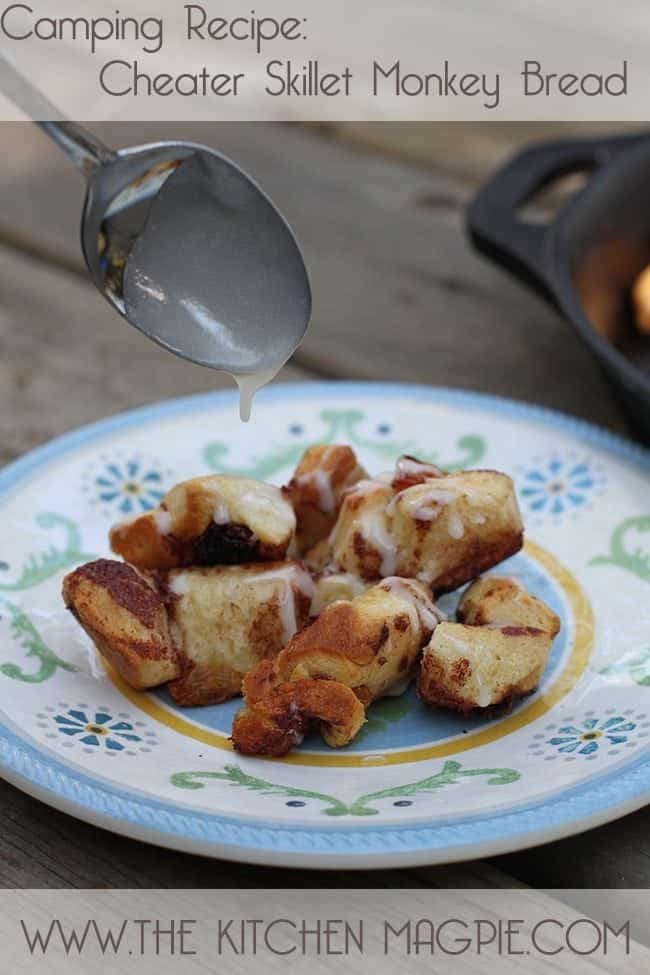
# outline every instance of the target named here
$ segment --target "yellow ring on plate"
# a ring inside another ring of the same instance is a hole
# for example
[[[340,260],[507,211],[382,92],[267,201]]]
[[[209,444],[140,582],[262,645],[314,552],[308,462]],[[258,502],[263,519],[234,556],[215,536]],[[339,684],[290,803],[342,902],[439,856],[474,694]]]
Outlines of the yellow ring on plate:
[[[529,724],[549,711],[574,687],[587,666],[593,645],[594,627],[593,611],[584,590],[568,569],[537,543],[527,540],[523,550],[548,572],[563,592],[570,609],[574,628],[573,641],[565,667],[548,689],[509,717],[476,732],[438,744],[416,746],[383,754],[370,752],[364,755],[333,750],[329,752],[294,753],[278,761],[296,765],[330,767],[367,767],[393,765],[451,756],[496,741]],[[119,690],[138,708],[156,720],[184,736],[225,751],[234,752],[227,734],[202,727],[169,710],[150,694],[136,691],[129,687],[109,665],[105,665],[110,677]]]

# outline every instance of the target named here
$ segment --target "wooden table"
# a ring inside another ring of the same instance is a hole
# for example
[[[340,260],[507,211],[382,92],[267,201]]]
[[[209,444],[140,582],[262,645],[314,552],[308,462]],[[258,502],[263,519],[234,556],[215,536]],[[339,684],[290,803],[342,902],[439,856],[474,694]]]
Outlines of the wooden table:
[[[491,141],[489,126],[379,126],[341,126],[315,130],[289,126],[234,124],[226,126],[173,125],[173,133],[158,125],[98,125],[98,134],[116,146],[174,135],[212,144],[237,159],[263,184],[291,220],[304,247],[314,286],[314,318],[310,333],[279,380],[301,380],[315,377],[408,380],[488,391],[559,408],[622,432],[626,427],[599,370],[569,328],[536,299],[470,252],[463,235],[463,209],[479,178],[513,146],[536,135],[534,126],[498,126]],[[215,388],[219,377],[166,354],[120,321],[85,279],[76,235],[82,188],[79,177],[37,131],[26,124],[1,124],[0,186],[0,465],[71,427],[147,402]],[[137,887],[408,886],[513,886],[520,883],[548,887],[650,886],[650,814],[645,810],[582,836],[494,860],[451,867],[339,875],[240,866],[161,850],[96,829],[54,811],[5,784],[0,784],[0,887]],[[451,172],[443,147],[450,140],[470,163]]]

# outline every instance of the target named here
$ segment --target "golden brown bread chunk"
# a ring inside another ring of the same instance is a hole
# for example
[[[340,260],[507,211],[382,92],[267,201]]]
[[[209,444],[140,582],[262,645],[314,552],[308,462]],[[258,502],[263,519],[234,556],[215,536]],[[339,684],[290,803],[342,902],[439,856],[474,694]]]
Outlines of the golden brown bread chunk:
[[[197,567],[149,573],[117,561],[101,560],[81,567],[64,578],[63,593],[65,602],[102,652],[129,685],[140,691],[169,681],[169,692],[180,705],[193,706],[218,703],[240,693],[243,676],[256,662],[278,653],[299,628],[307,623],[312,595],[312,581],[299,563],[291,562],[222,567]]]
[[[275,659],[258,665],[247,674],[243,686],[245,705],[233,722],[232,737],[234,748],[245,754],[283,755],[300,742],[311,721],[318,721],[323,739],[333,747],[349,744],[365,721],[365,708],[373,701],[387,694],[402,692],[412,679],[421,648],[441,619],[425,587],[414,580],[387,579],[350,601],[344,600],[332,604],[309,626],[297,635]]]
[[[180,673],[180,662],[171,638],[166,605],[153,577],[140,573],[131,566],[112,560],[101,559],[81,566],[66,576],[63,582],[63,597],[65,604],[91,638],[102,655],[109,661],[128,684],[137,690],[155,686],[178,677]]]
[[[425,702],[463,712],[508,704],[534,690],[542,677],[552,643],[560,628],[560,620],[544,603],[529,594],[516,582],[509,579],[489,576],[478,580],[466,591],[458,607],[457,617],[460,623],[444,622],[439,625],[424,650],[417,692]]]
[[[331,747],[345,746],[354,737],[365,720],[365,707],[353,690],[336,680],[307,678],[284,682],[277,680],[272,661],[263,661],[244,679],[244,693],[247,705],[238,712],[233,722],[232,739],[234,748],[242,754],[281,757],[301,743],[312,721],[319,722],[321,733]],[[270,691],[255,699],[254,694],[267,683]]]
[[[110,533],[111,549],[131,564],[144,569],[165,569],[190,565],[240,564],[261,561],[277,561],[285,558],[295,532],[295,514],[279,488],[246,478],[224,475],[209,475],[179,483],[167,493],[158,507],[114,526]]]
[[[297,552],[301,555],[328,536],[336,520],[343,491],[367,474],[359,464],[352,447],[339,445],[317,445],[307,449],[300,459],[292,478],[283,491],[294,508],[297,522],[296,534]]]
[[[457,588],[519,550],[523,540],[523,528],[512,479],[496,471],[470,470],[452,474],[444,474],[411,458],[402,458],[392,479],[383,478],[360,481],[345,492],[339,516],[330,537],[328,553],[321,546],[309,554],[308,563],[311,569],[321,568],[328,558],[337,570],[354,574],[368,581],[394,574],[420,580],[439,593]]]

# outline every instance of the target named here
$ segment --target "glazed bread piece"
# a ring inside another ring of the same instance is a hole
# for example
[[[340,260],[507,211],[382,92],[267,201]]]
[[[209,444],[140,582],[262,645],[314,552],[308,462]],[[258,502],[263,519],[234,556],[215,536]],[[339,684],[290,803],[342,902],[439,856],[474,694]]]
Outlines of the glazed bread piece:
[[[359,464],[352,447],[340,445],[317,445],[307,449],[302,456],[290,481],[283,491],[295,511],[297,523],[296,533],[297,553],[303,554],[329,535],[337,516],[343,491],[367,475]]]
[[[142,571],[119,561],[101,560],[80,567],[65,578],[63,586],[64,601],[94,641],[96,646],[129,685],[140,691],[167,682],[170,694],[182,706],[216,704],[240,693],[243,676],[256,662],[278,653],[300,627],[307,623],[312,594],[311,579],[299,563],[291,562],[224,567],[200,567],[154,572]]]
[[[181,675],[168,685],[169,693],[180,706],[193,706],[219,703],[241,693],[243,676],[260,660],[275,656],[308,621],[313,590],[310,577],[298,562],[286,562],[226,567],[175,569],[168,573],[166,583],[169,593],[170,630],[181,662]]]
[[[552,643],[560,628],[560,620],[543,602],[532,596],[514,580],[497,577],[486,577],[476,581],[464,594],[457,611],[458,623],[444,622],[438,626],[424,651],[417,689],[419,695],[426,703],[464,712],[509,704],[534,690],[542,677]]]
[[[339,517],[330,537],[330,558],[338,570],[355,574],[368,581],[391,574],[417,579],[432,587],[435,593],[450,591],[464,584],[518,551],[523,543],[523,527],[512,480],[503,473],[475,469],[447,475],[409,458],[402,458],[392,479],[363,480],[345,492]],[[323,562],[323,549],[309,557],[310,568]]]
[[[370,583],[397,574],[399,560],[396,542],[391,533],[387,510],[394,494],[391,484],[378,479],[369,478],[361,480],[344,493],[338,518],[327,542],[317,546],[308,553],[306,560],[310,568],[315,571],[331,564],[335,571],[351,573]]]
[[[62,592],[64,603],[93,641],[98,650],[130,686],[139,691],[159,685],[179,677],[181,671],[179,658],[171,638],[167,608],[153,576],[139,572],[131,566],[114,560],[101,559],[81,566],[64,577]]]
[[[365,709],[371,702],[388,694],[402,692],[413,677],[419,653],[441,618],[425,587],[416,581],[390,578],[367,590],[355,599],[338,601],[328,606],[315,621],[295,637],[275,660],[262,661],[246,675],[243,686],[245,707],[237,714],[233,723],[232,739],[235,749],[245,754],[282,756],[301,741],[311,722],[318,722],[323,739],[332,747],[347,745],[355,736],[365,721]]]
[[[277,561],[285,558],[295,533],[295,516],[291,506],[277,487],[245,478],[226,475],[211,475],[182,482],[170,490],[157,508],[115,525],[110,532],[111,549],[131,564],[143,569],[166,569],[191,565],[237,564],[260,561]]]

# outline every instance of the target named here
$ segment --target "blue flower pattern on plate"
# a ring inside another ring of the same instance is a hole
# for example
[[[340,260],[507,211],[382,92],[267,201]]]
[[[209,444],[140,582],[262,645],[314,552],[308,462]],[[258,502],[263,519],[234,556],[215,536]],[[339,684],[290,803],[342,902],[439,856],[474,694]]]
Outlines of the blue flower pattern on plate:
[[[121,462],[114,461],[107,464],[101,474],[95,478],[95,485],[98,490],[98,500],[107,503],[116,503],[118,509],[122,514],[127,515],[149,510],[156,506],[164,495],[162,484],[163,479],[161,471],[151,468],[146,468],[137,458]]]
[[[123,720],[115,720],[110,713],[101,711],[89,712],[71,708],[63,714],[57,714],[54,718],[60,732],[67,736],[75,738],[87,746],[98,747],[102,746],[111,751],[122,751],[128,743],[141,742],[140,736],[135,733],[133,725]]]
[[[558,516],[571,509],[577,509],[584,505],[598,484],[599,478],[588,462],[555,458],[525,471],[522,478],[519,493],[530,511]]]
[[[588,718],[579,725],[570,725],[559,728],[557,735],[549,740],[548,744],[555,746],[560,753],[573,753],[588,756],[597,752],[601,744],[619,745],[628,742],[628,733],[635,730],[636,724],[621,716],[616,716],[606,719]]]

